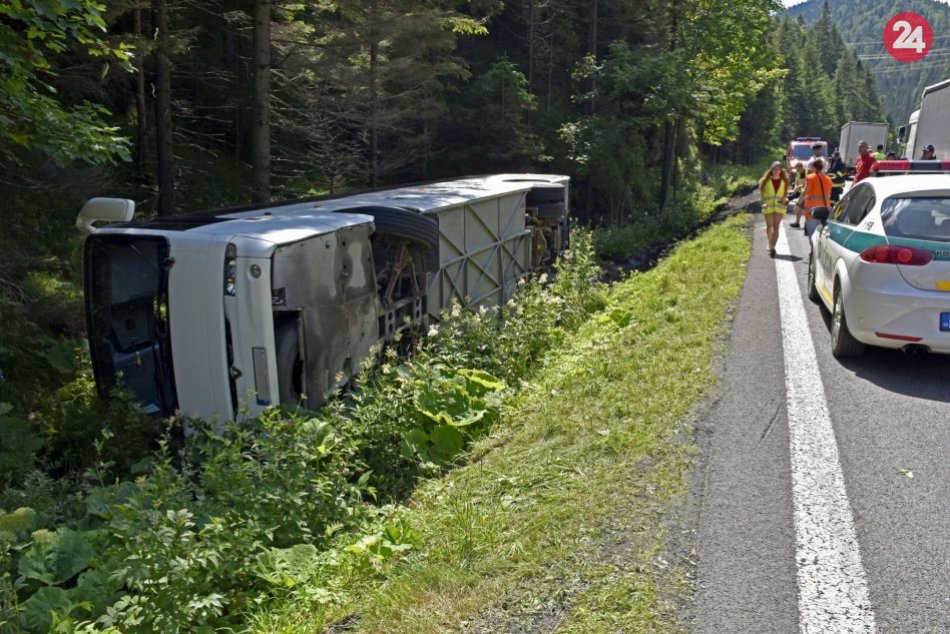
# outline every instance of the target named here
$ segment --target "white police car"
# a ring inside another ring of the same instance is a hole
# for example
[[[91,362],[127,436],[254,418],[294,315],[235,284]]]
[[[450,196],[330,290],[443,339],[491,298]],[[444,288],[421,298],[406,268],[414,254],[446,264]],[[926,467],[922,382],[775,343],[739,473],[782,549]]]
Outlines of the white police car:
[[[807,287],[809,300],[822,302],[832,313],[831,350],[836,357],[860,356],[867,345],[921,352],[950,353],[950,161],[879,161],[877,173],[890,175],[868,178],[855,185],[831,211],[825,224],[812,234]]]

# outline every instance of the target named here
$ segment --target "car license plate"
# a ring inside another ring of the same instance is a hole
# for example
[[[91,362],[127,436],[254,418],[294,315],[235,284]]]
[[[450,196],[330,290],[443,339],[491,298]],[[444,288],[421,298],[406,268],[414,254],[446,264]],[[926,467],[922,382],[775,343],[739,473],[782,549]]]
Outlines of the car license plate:
[[[950,312],[942,312],[940,315],[940,331],[950,331]]]

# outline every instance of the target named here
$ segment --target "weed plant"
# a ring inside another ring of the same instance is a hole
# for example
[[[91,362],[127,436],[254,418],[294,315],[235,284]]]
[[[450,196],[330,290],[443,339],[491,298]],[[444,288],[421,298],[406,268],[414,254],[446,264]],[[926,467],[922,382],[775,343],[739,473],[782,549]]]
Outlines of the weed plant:
[[[399,502],[422,480],[462,462],[470,442],[492,428],[504,403],[524,386],[543,356],[570,336],[604,302],[589,234],[578,233],[570,253],[559,263],[553,280],[525,279],[507,306],[473,313],[453,309],[408,358],[386,350],[379,366],[363,368],[357,390],[332,400],[318,412],[271,410],[252,420],[225,424],[169,419],[153,454],[138,453],[155,422],[136,413],[130,401],[120,398],[98,405],[88,377],[56,396],[57,407],[30,422],[13,415],[9,405],[0,404],[5,429],[19,430],[0,437],[0,461],[18,454],[32,457],[19,473],[9,475],[0,497],[0,632],[182,632],[239,629],[247,614],[264,613],[275,598],[285,605],[289,596],[316,606],[337,604],[347,596],[347,579],[372,577],[388,563],[421,545]],[[71,474],[80,463],[90,465],[78,482],[67,484],[42,474],[43,448],[57,443]],[[82,446],[84,432],[91,448],[70,452],[70,445]]]

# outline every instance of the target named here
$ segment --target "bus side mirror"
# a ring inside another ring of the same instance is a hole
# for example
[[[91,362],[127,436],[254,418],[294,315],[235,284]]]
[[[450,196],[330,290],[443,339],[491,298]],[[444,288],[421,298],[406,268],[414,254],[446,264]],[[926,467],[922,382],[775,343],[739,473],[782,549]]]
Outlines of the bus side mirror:
[[[898,128],[897,135],[897,140],[899,143],[904,141],[904,135],[906,131],[906,126],[903,125]]]
[[[135,202],[127,199],[97,197],[89,200],[84,204],[76,220],[76,226],[83,234],[91,234],[95,229],[94,222],[127,222],[133,219],[135,208]]]

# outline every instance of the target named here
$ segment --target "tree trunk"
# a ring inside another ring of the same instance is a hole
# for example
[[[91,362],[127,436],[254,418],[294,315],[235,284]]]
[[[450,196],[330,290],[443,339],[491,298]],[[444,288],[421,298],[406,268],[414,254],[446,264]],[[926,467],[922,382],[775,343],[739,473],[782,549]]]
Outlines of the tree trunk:
[[[596,61],[597,56],[598,38],[598,18],[599,0],[591,0],[590,5],[588,43],[588,51]],[[593,200],[594,196],[593,179],[589,174],[587,178],[586,205],[586,215],[588,220],[593,219]],[[592,117],[596,110],[596,105],[593,98],[587,103],[587,114]],[[592,95],[596,87],[596,80],[592,78],[587,87],[587,91]]]
[[[170,63],[168,53],[169,45],[167,8],[165,0],[152,0],[157,37],[156,56],[157,95],[156,104],[156,133],[159,195],[158,202],[158,215],[168,215],[174,213],[175,203],[175,189],[170,84]]]
[[[684,116],[680,116],[676,118],[675,127],[675,139],[672,181],[672,199],[674,203],[680,199],[679,193],[682,187],[682,172],[680,168],[678,157],[687,155],[688,149],[687,143],[688,137],[686,129],[686,121]]]
[[[659,205],[661,212],[666,209],[670,200],[676,174],[677,162],[676,150],[678,146],[677,137],[681,126],[680,121],[682,117],[678,114],[674,120],[668,120],[664,125],[661,179],[659,198]],[[678,46],[678,26],[679,22],[678,7],[678,0],[670,0],[670,9],[669,50],[674,52]]]
[[[547,96],[546,100],[547,108],[550,111],[551,105],[553,74],[553,62],[554,46],[553,37],[548,49],[549,54],[548,63],[547,88]]]
[[[254,123],[252,135],[252,150],[253,184],[252,198],[254,202],[269,202],[271,198],[270,171],[271,167],[270,106],[271,36],[271,0],[255,0],[255,21],[254,36],[255,48],[254,71]]]
[[[528,0],[528,65],[527,84],[529,93],[533,91],[534,73],[535,61],[534,57],[535,31],[535,0]]]
[[[664,125],[662,160],[661,180],[659,196],[659,206],[661,211],[666,210],[670,197],[671,191],[673,184],[673,178],[675,166],[676,126],[673,121],[667,121]]]
[[[429,120],[424,120],[422,134],[421,170],[420,177],[424,180],[428,180],[428,168],[430,143]]]
[[[599,2],[599,0],[592,0],[590,3],[589,30],[589,41],[588,50],[596,59],[597,55],[598,41]]]
[[[370,109],[370,186],[374,188],[378,186],[378,114],[379,110],[378,97],[378,44],[374,33],[370,48]]]
[[[243,139],[244,128],[243,123],[244,106],[240,97],[244,92],[244,80],[245,75],[239,50],[239,45],[233,28],[226,28],[223,34],[224,55],[227,67],[232,71],[234,79],[233,90],[235,97],[235,104],[232,110],[232,128],[233,132],[232,145],[235,159],[240,160],[244,148]]]
[[[143,34],[142,21],[142,9],[137,7],[134,11],[134,32],[137,40],[140,44],[136,62],[136,134],[137,138],[135,160],[136,168],[139,176],[143,181],[147,178],[148,170],[147,162],[148,156],[148,132],[145,72],[146,74],[144,48],[140,43]]]

